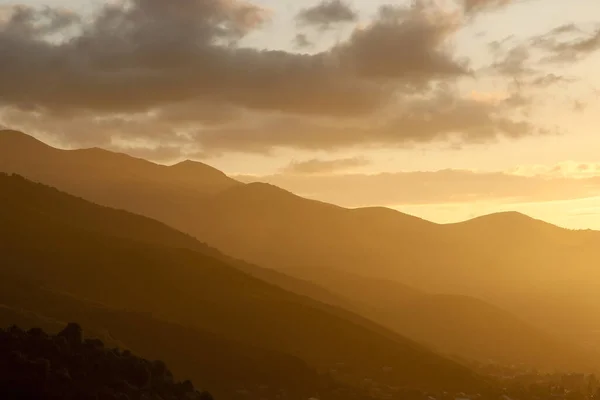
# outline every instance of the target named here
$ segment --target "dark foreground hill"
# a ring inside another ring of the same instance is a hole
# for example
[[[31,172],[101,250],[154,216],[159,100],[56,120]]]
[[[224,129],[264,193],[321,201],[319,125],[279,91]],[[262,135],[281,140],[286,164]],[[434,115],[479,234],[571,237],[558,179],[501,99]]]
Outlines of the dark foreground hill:
[[[50,335],[37,327],[26,331],[14,326],[7,329],[0,329],[0,394],[3,399],[14,400],[65,400],[118,399],[213,400],[209,393],[195,390],[191,381],[176,382],[171,372],[162,361],[150,361],[137,357],[128,351],[105,348],[104,343],[98,339],[84,338],[80,325],[71,323],[56,335]]]
[[[303,359],[313,368],[322,371],[341,369],[336,379],[355,385],[367,379],[387,385],[407,386],[424,389],[475,390],[486,386],[485,381],[468,369],[439,355],[416,343],[349,312],[291,293],[247,275],[222,261],[193,250],[153,244],[142,238],[125,239],[117,229],[112,233],[109,222],[96,229],[94,224],[84,223],[71,213],[73,198],[48,187],[30,182],[20,177],[0,175],[0,251],[3,256],[1,272],[8,277],[42,285],[51,290],[66,293],[80,299],[101,303],[109,307],[151,314],[154,318],[214,334],[220,338]],[[123,213],[95,206],[106,221],[113,215],[118,221]],[[127,224],[145,226],[150,223],[144,217],[130,216]]]

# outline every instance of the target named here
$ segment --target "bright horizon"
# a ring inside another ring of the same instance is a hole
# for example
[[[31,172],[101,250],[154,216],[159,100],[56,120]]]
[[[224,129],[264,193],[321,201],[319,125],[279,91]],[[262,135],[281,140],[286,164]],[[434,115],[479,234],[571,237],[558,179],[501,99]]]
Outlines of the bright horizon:
[[[267,0],[215,2],[216,10],[198,1],[164,10],[148,0],[138,0],[132,8],[111,3],[117,15],[134,18],[136,36],[115,20],[115,30],[106,29],[98,13],[102,1],[0,1],[0,47],[17,51],[0,70],[0,84],[6,89],[0,99],[0,125],[24,131],[58,148],[100,147],[167,164],[189,158],[212,165],[236,179],[266,181],[303,196],[348,207],[385,206],[439,223],[454,222],[501,211],[516,211],[571,229],[600,229],[599,93],[600,41],[600,3],[589,0],[476,1],[471,9],[457,0],[415,2],[423,7],[410,9],[407,2],[390,0],[333,2]],[[155,12],[167,16],[160,27],[174,43],[151,36]],[[222,32],[206,21],[211,12],[222,17]],[[134,45],[141,49],[138,58],[129,58]],[[273,54],[258,50],[280,50]]]

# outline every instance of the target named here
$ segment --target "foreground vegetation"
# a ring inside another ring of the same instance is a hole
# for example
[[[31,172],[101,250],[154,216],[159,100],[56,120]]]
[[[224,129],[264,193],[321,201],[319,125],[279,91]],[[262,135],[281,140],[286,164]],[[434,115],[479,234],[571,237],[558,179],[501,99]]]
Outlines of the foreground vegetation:
[[[127,351],[105,348],[103,342],[97,339],[84,339],[81,327],[76,324],[70,324],[56,335],[50,335],[38,328],[25,331],[15,326],[0,331],[0,393],[3,399],[26,399],[30,400],[45,399],[77,400],[96,399],[129,399],[133,400],[152,399],[175,400],[181,399],[192,400],[213,400],[209,393],[195,390],[190,381],[176,382],[171,372],[162,361],[149,361],[138,357]]]

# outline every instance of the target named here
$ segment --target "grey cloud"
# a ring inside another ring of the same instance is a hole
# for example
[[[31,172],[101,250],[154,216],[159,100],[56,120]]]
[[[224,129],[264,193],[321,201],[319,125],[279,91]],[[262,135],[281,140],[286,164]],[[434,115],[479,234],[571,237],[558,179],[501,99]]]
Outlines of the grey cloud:
[[[10,19],[0,30],[0,51],[7,62],[0,63],[0,103],[15,105],[33,104],[50,112],[84,109],[106,112],[146,111],[167,104],[196,101],[200,104],[208,102],[250,108],[305,113],[327,113],[337,115],[345,113],[361,113],[374,109],[385,100],[386,93],[379,87],[363,80],[358,80],[335,66],[335,61],[330,54],[302,55],[278,51],[264,51],[216,43],[238,39],[261,22],[261,10],[231,0],[193,1],[178,1],[137,0],[131,8],[110,5],[105,7],[89,25],[80,25],[81,33],[60,44],[42,40],[27,30],[31,19]],[[18,31],[15,26],[24,26]]]
[[[561,83],[574,83],[576,79],[567,77],[561,75],[557,75],[553,73],[549,73],[538,77],[532,80],[531,83],[534,86],[541,87],[545,87],[556,84]]]
[[[5,61],[0,67],[1,103],[25,107],[35,107],[53,113],[84,109],[107,113],[147,111],[174,103],[210,103],[252,109],[307,114],[342,115],[373,112],[394,97],[394,91],[416,78],[420,84],[446,76],[458,75],[464,71],[443,48],[444,41],[450,33],[449,24],[441,17],[432,22],[415,9],[392,21],[379,19],[364,31],[358,30],[350,40],[338,48],[312,55],[244,48],[235,45],[235,41],[260,25],[265,13],[259,9],[234,0],[182,1],[136,0],[130,8],[109,4],[88,24],[79,24],[80,33],[61,43],[40,40],[38,33],[31,32],[32,18],[12,18],[0,28],[0,50]],[[381,83],[377,78],[387,78],[388,82]]]
[[[294,46],[297,48],[302,49],[307,48],[313,46],[313,44],[310,40],[306,34],[299,33],[295,36],[294,41]]]
[[[417,85],[427,81],[434,77],[454,77],[469,74],[466,63],[455,60],[449,50],[445,47],[447,39],[460,28],[460,20],[457,15],[428,9],[424,2],[417,2],[415,7],[410,9],[387,6],[381,8],[378,19],[367,27],[355,30],[348,43],[339,47],[342,60],[355,67],[357,73],[361,76],[378,79],[401,79],[410,85]]]
[[[508,50],[500,59],[491,65],[491,70],[498,74],[508,77],[520,77],[535,74],[537,71],[529,66],[529,64],[531,57],[530,50],[524,45],[518,45]]]
[[[581,60],[595,52],[600,50],[600,28],[595,28],[590,32],[585,30],[581,27],[573,24],[566,24],[555,28],[545,34],[533,38],[530,44],[546,54],[542,61],[553,63],[558,63],[573,62]]]
[[[0,20],[5,35],[24,36],[39,38],[59,32],[63,31],[67,28],[81,23],[81,17],[78,15],[65,9],[46,7],[37,10],[23,5],[17,5],[10,7],[5,6],[4,9],[8,17],[4,23]]]
[[[480,143],[492,141],[501,136],[516,138],[534,134],[539,130],[527,122],[512,118],[506,115],[509,104],[502,107],[460,97],[451,92],[442,90],[426,98],[403,99],[393,110],[393,115],[380,115],[367,120],[352,120],[342,121],[326,119],[314,119],[308,120],[295,117],[278,115],[262,119],[253,125],[241,124],[203,130],[199,135],[201,141],[206,147],[221,151],[234,150],[265,152],[277,147],[291,147],[311,150],[322,149],[331,150],[359,146],[407,146],[419,143],[450,141],[461,143]]]
[[[182,154],[212,154],[229,150],[267,152],[277,147],[328,149],[383,145],[402,146],[433,141],[486,142],[499,136],[520,137],[538,131],[528,123],[514,119],[510,104],[494,107],[461,97],[458,93],[433,91],[442,84],[470,74],[467,63],[456,59],[448,45],[461,23],[460,14],[449,14],[432,6],[430,0],[419,0],[414,7],[384,7],[370,25],[356,29],[349,39],[322,53],[306,54],[241,47],[239,40],[260,27],[269,15],[263,10],[241,0],[133,0],[130,7],[114,4],[105,5],[89,22],[59,12],[25,8],[0,24],[0,123],[27,131],[44,132],[71,146],[93,145],[141,152],[148,148],[182,146]],[[62,40],[45,40],[48,33],[66,33]],[[175,154],[162,150],[160,160]],[[43,31],[34,27],[51,26]]]
[[[322,0],[320,3],[312,7],[306,8],[300,11],[296,17],[299,24],[307,26],[314,26],[323,29],[329,29],[333,24],[350,23],[357,21],[358,15],[347,2],[340,0]]]
[[[325,174],[329,174],[344,171],[358,167],[369,165],[369,161],[363,158],[353,157],[354,158],[349,158],[330,160],[313,159],[304,161],[293,161],[281,171],[285,174],[297,174],[304,175]]]
[[[465,13],[469,14],[481,12],[486,11],[491,11],[499,9],[504,7],[512,3],[516,2],[516,0],[463,0],[463,4]]]
[[[194,115],[180,115],[192,111],[187,106],[181,110],[167,108],[150,116],[143,114],[115,115],[98,119],[92,114],[79,114],[68,119],[42,114],[32,119],[32,113],[14,109],[0,114],[0,120],[10,126],[30,132],[54,132],[62,141],[76,145],[94,145],[118,149],[115,143],[128,141],[193,147],[195,151],[216,155],[229,151],[268,153],[276,148],[298,148],[310,150],[330,150],[350,148],[358,146],[395,146],[402,147],[431,142],[474,143],[490,142],[501,136],[515,138],[540,133],[539,129],[527,122],[510,115],[523,105],[508,103],[498,105],[463,97],[448,89],[440,89],[431,95],[407,97],[399,100],[393,107],[369,117],[343,118],[307,117],[282,113],[251,113],[232,110],[230,117],[226,114],[209,124],[200,127],[189,121]]]

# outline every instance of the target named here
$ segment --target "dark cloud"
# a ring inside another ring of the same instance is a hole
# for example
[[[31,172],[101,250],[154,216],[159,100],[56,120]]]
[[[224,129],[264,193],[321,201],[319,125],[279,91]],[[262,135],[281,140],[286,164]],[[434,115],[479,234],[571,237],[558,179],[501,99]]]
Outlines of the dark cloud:
[[[295,35],[294,42],[294,46],[299,49],[303,49],[306,48],[311,47],[314,45],[313,44],[306,34],[299,33]]]
[[[465,13],[470,14],[486,11],[493,11],[508,6],[508,5],[516,2],[516,0],[463,0],[463,4]]]
[[[285,174],[315,175],[316,174],[329,174],[344,171],[358,167],[369,165],[369,161],[363,158],[355,157],[350,158],[331,160],[312,159],[305,161],[293,161],[281,171]]]
[[[296,17],[299,24],[306,26],[313,26],[322,29],[328,29],[333,25],[343,23],[350,23],[358,21],[358,15],[347,2],[340,0],[324,0],[312,7],[306,8],[300,11]]]
[[[401,146],[432,141],[485,142],[500,136],[519,137],[537,132],[531,124],[515,119],[509,104],[498,107],[471,100],[452,90],[435,90],[470,74],[467,62],[456,58],[450,45],[462,22],[462,15],[437,9],[430,0],[419,0],[411,7],[384,7],[370,24],[355,29],[348,39],[323,52],[307,54],[243,47],[240,40],[261,27],[270,15],[264,10],[242,0],[132,0],[128,3],[111,3],[101,8],[93,17],[84,19],[71,13],[50,8],[13,8],[9,17],[0,24],[0,118],[5,125],[53,136],[55,141],[71,146],[100,146],[148,154],[160,154],[161,161],[176,154],[171,150],[179,146],[182,154],[204,154],[230,150],[267,152],[276,147],[299,147],[313,150],[382,145]]]
[[[517,102],[517,98],[497,104],[461,96],[449,88],[441,88],[425,97],[417,95],[399,99],[394,106],[368,117],[360,116],[353,118],[307,117],[282,113],[253,113],[242,118],[233,118],[197,128],[195,124],[181,121],[182,117],[165,118],[159,112],[151,116],[137,115],[126,115],[96,118],[89,114],[78,115],[68,119],[44,115],[32,118],[31,113],[17,110],[5,111],[3,120],[28,132],[55,132],[62,142],[85,146],[94,145],[112,148],[123,142],[156,142],[162,145],[175,145],[193,147],[195,151],[208,153],[215,155],[230,151],[268,153],[275,148],[297,148],[309,150],[331,150],[367,146],[397,146],[401,147],[431,142],[472,143],[490,142],[500,137],[518,138],[539,133],[540,130],[527,121],[511,116],[512,112],[522,105],[510,103]]]
[[[416,75],[420,81],[428,81],[443,76],[460,74],[463,70],[444,49],[444,40],[450,32],[448,24],[441,18],[432,22],[416,11],[406,12],[403,19],[396,18],[393,22],[378,20],[364,31],[359,31],[346,43],[338,48],[312,55],[238,47],[236,41],[260,25],[265,17],[263,10],[234,0],[184,1],[135,0],[130,6],[107,5],[87,24],[80,24],[78,33],[61,43],[44,40],[33,26],[41,11],[28,10],[26,19],[18,12],[0,28],[0,44],[5,62],[0,65],[0,103],[29,107],[34,106],[53,112],[82,109],[109,112],[147,111],[170,103],[193,102],[232,105],[244,108],[308,114],[341,115],[371,112],[389,100],[398,85],[409,83]],[[372,80],[383,76],[391,80],[383,84]]]
[[[425,83],[433,77],[454,77],[468,74],[466,63],[455,60],[446,45],[448,38],[454,34],[460,26],[460,20],[458,15],[427,8],[424,4],[410,9],[388,6],[382,7],[375,22],[364,28],[355,30],[348,43],[339,47],[341,60],[353,66],[360,76],[378,79],[402,79],[403,83],[414,85]]]
[[[201,142],[208,148],[222,151],[239,150],[259,152],[267,152],[274,147],[292,147],[310,150],[323,149],[329,150],[359,146],[406,146],[419,143],[450,141],[461,143],[480,143],[492,141],[501,136],[516,138],[534,134],[539,131],[528,122],[512,118],[506,115],[510,105],[498,105],[461,97],[451,91],[442,89],[424,98],[407,98],[399,102],[389,114],[376,115],[369,119],[351,119],[342,121],[329,119],[314,119],[308,120],[296,117],[277,115],[262,119],[254,125],[242,124],[206,129],[199,133]]]

